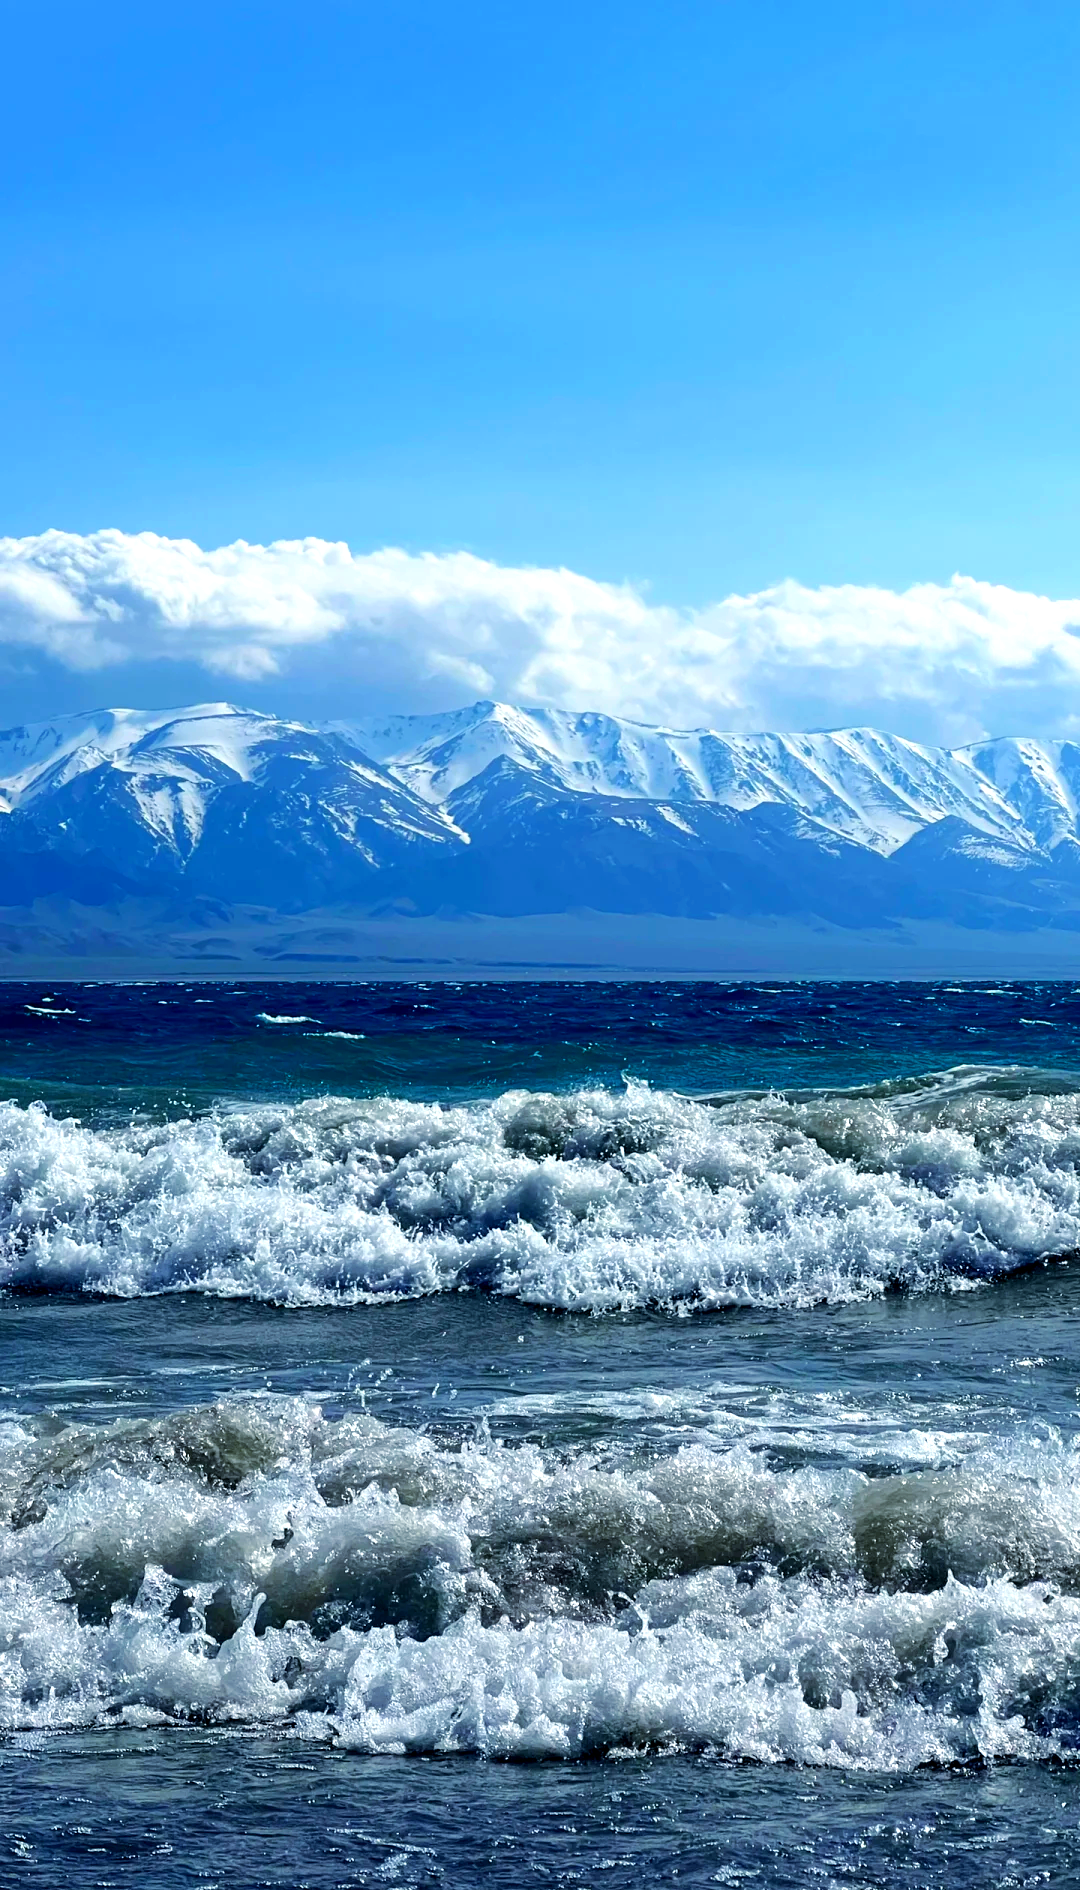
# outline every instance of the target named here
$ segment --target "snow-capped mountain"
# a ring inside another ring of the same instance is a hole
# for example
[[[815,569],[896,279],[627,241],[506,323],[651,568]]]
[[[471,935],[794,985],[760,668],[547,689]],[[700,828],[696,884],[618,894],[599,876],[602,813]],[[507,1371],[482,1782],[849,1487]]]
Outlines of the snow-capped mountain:
[[[864,929],[921,917],[981,929],[1080,928],[1080,747],[1070,742],[998,741],[939,751],[873,730],[743,736],[648,727],[611,717],[480,703],[444,716],[369,719],[317,728],[216,703],[167,712],[111,710],[0,733],[0,906],[23,907],[44,896],[110,908],[138,899],[204,900],[295,914],[318,909],[512,915],[582,910],[630,914],[784,916]]]
[[[858,844],[887,855],[931,822],[954,815],[984,833],[1016,840],[1030,827],[1038,845],[1076,819],[1074,784],[1080,789],[1080,750],[1068,743],[996,742],[969,749],[935,750],[867,728],[827,733],[732,735],[651,727],[599,714],[522,709],[483,701],[449,715],[366,720],[336,726],[433,805],[443,802],[497,759],[505,758],[550,783],[574,792],[674,803],[706,802],[742,811],[771,804],[787,806]]]
[[[334,733],[214,704],[158,715],[116,711],[0,734],[0,769],[14,765],[0,784],[6,818],[0,820],[0,863],[9,895],[65,892],[84,900],[94,887],[103,898],[177,890],[291,910],[342,900],[371,901],[381,896],[388,877],[408,871],[412,856],[466,844],[451,820]]]

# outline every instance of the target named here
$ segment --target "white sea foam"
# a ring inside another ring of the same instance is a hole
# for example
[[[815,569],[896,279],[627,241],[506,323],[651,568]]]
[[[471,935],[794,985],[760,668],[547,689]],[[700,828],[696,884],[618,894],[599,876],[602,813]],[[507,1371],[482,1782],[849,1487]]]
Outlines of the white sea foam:
[[[861,1468],[875,1466],[893,1473],[902,1469],[947,1468],[989,1440],[998,1415],[995,1407],[970,1398],[913,1400],[895,1393],[870,1408],[858,1396],[837,1390],[806,1392],[721,1380],[625,1391],[532,1393],[520,1391],[485,1406],[485,1421],[559,1433],[567,1426],[621,1439],[633,1435],[654,1445],[677,1445],[697,1438],[715,1449],[744,1444],[753,1450],[768,1450],[775,1459],[797,1462],[827,1454],[831,1460]],[[1016,1360],[1017,1365],[1032,1365],[1038,1361]]]
[[[1076,1450],[1050,1434],[1018,1436],[943,1470],[876,1478],[846,1468],[777,1470],[755,1452],[690,1447],[654,1458],[568,1455],[478,1441],[454,1446],[359,1415],[331,1423],[304,1401],[265,1398],[99,1428],[8,1420],[0,1508],[0,1723],[9,1730],[168,1719],[286,1725],[371,1752],[474,1751],[497,1757],[575,1757],[636,1747],[714,1747],[738,1757],[896,1769],[981,1755],[1035,1758],[1074,1750],[1080,1727],[1080,1494]]]
[[[737,1100],[710,1105],[639,1085],[558,1096],[517,1091],[472,1107],[450,1107],[392,1098],[221,1108],[196,1120],[97,1128],[12,1104],[0,1105],[0,1284],[134,1295],[187,1289],[290,1303],[335,1303],[480,1288],[559,1308],[599,1311],[650,1304],[703,1309],[746,1304],[802,1306],[985,1279],[1080,1246],[1080,1103],[1075,1095],[1006,1096],[956,1082],[912,1096]]]

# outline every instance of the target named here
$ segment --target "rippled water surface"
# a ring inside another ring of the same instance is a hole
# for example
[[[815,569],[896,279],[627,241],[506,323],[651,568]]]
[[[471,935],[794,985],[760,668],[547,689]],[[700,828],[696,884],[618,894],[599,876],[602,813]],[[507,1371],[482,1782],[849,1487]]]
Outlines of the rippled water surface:
[[[1072,986],[237,986],[0,987],[0,1806],[11,1882],[301,1884],[668,1880],[767,1884],[1080,1883],[1080,1002]]]

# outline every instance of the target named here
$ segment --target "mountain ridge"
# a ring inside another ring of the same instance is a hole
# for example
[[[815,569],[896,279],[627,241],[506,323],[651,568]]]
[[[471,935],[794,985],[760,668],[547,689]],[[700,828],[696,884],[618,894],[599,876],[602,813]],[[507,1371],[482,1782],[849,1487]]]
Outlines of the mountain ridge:
[[[1022,822],[1002,788],[1001,780],[1033,775],[1045,801],[1069,812],[1075,827],[1080,789],[1080,749],[1074,744],[1005,737],[951,749],[930,747],[868,727],[811,732],[732,734],[706,728],[680,730],[587,712],[583,714],[482,702],[446,715],[359,719],[334,725],[423,796],[439,803],[500,753],[553,776],[570,790],[667,801],[703,800],[745,809],[772,800],[787,801],[815,819],[883,852],[893,851],[932,817],[963,810],[973,825],[1012,834]],[[1061,781],[1058,762],[1063,750],[1071,751],[1077,785]]]
[[[204,903],[293,914],[336,909],[407,916],[605,913],[890,929],[915,921],[994,932],[1080,929],[1080,745],[1016,737],[937,750],[873,729],[746,735],[662,728],[605,716],[482,701],[439,716],[375,717],[317,725],[212,702],[163,711],[111,709],[0,731],[0,907],[28,909],[43,898],[114,909],[138,899],[165,900],[177,912]]]

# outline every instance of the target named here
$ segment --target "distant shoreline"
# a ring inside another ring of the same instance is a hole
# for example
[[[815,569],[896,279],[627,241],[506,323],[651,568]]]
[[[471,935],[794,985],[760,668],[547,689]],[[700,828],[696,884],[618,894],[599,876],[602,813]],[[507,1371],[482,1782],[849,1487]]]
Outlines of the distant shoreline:
[[[792,926],[725,920],[676,920],[654,915],[575,914],[499,920],[473,916],[427,920],[356,915],[340,912],[241,919],[209,939],[198,928],[160,923],[124,940],[122,916],[98,914],[93,924],[85,908],[70,914],[0,911],[0,981],[284,983],[353,982],[729,982],[752,981],[897,982],[1080,979],[1080,935],[1049,927],[1022,933],[987,933],[912,922],[892,930],[854,933],[823,925]],[[15,948],[21,934],[29,949]]]

